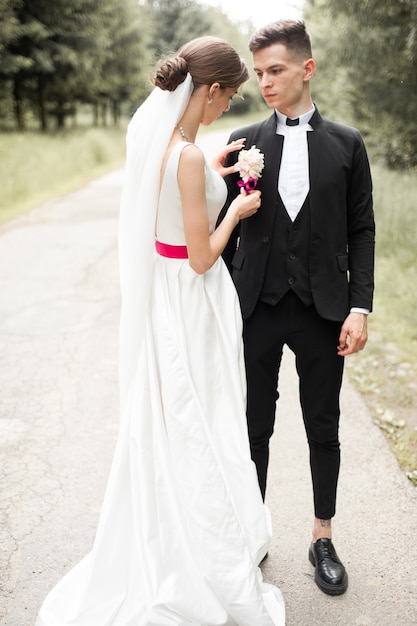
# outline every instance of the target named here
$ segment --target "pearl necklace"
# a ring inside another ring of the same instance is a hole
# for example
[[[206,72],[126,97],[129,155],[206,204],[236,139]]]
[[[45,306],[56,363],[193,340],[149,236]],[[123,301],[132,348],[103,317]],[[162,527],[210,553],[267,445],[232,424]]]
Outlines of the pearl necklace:
[[[178,129],[182,137],[186,142],[193,143],[188,137],[185,132],[182,126],[175,126],[176,129]]]

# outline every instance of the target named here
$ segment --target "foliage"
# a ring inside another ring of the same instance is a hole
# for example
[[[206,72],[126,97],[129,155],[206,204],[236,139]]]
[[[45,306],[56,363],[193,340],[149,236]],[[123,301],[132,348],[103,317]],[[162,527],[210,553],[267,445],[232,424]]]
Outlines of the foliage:
[[[120,0],[116,6],[112,1],[107,16],[108,37],[110,44],[101,60],[100,70],[96,78],[96,88],[94,92],[94,101],[96,105],[101,103],[102,113],[102,122],[106,124],[106,104],[111,103],[113,122],[118,123],[122,115],[121,107],[123,103],[139,102],[143,100],[147,93],[145,74],[144,68],[149,64],[149,33],[144,12],[138,7],[137,0]],[[89,101],[88,96],[85,101]]]
[[[195,37],[206,35],[210,30],[210,23],[202,6],[192,0],[158,0],[157,2],[152,0],[142,0],[141,4],[147,14],[152,31],[157,34],[149,43],[152,54],[155,61],[164,56],[171,54],[181,47],[182,44]]]
[[[417,0],[365,0],[306,0],[305,19],[310,24],[318,67],[315,94],[324,101],[325,112],[360,126],[374,154],[382,157],[389,166],[397,168],[417,166],[417,101],[415,96],[417,91]]]
[[[63,128],[66,118],[73,115],[79,103],[88,103],[95,107],[97,123],[101,106],[101,120],[105,122],[107,105],[111,104],[114,120],[119,120],[121,104],[129,99],[138,100],[144,96],[143,76],[142,67],[146,61],[147,25],[135,0],[55,0],[52,4],[46,0],[12,0],[12,4],[0,0],[0,22],[9,26],[0,30],[0,86],[9,93],[9,99],[2,102],[2,110],[11,111],[10,103],[12,98],[17,129],[23,130],[27,127],[28,112],[37,115],[42,130],[48,130],[50,116],[55,117],[58,128]]]
[[[26,64],[12,74],[13,88],[17,125],[19,129],[25,129],[24,102],[26,98],[38,103],[41,126],[46,130],[48,123],[46,101],[53,101],[55,106],[54,112],[59,126],[63,126],[63,120],[71,103],[72,96],[79,88],[85,73],[90,70],[93,62],[98,56],[100,48],[105,45],[98,27],[100,22],[94,1],[72,0],[70,4],[64,0],[57,0],[52,4],[44,0],[21,0],[15,3],[14,13],[16,19],[22,27],[20,35],[10,42],[7,48],[10,55],[25,59]]]
[[[246,36],[220,10],[189,0],[78,0],[0,0],[0,116],[6,129],[13,114],[16,127],[21,130],[31,127],[33,118],[38,120],[39,127],[46,132],[51,126],[51,118],[55,120],[54,127],[62,129],[70,118],[74,118],[81,103],[93,107],[95,125],[107,123],[110,114],[114,123],[118,123],[125,108],[128,114],[143,100],[151,88],[149,76],[158,58],[176,50],[189,39],[207,34],[217,35],[231,42],[243,56],[248,54]],[[236,110],[242,112],[259,107],[260,97],[256,85],[252,84],[245,89],[246,99],[237,104]]]
[[[250,66],[251,62],[247,43],[248,39],[247,32],[251,25],[243,24],[238,27],[230,21],[228,17],[218,9],[202,5],[192,0],[141,0],[141,4],[145,10],[145,14],[153,32],[158,34],[149,41],[150,57],[154,65],[160,59],[175,52],[185,43],[193,38],[210,34],[225,39],[233,46]],[[243,114],[251,110],[256,110],[261,106],[262,100],[256,83],[252,80],[245,84],[243,91],[245,97],[241,100],[235,98],[233,102],[234,113]]]

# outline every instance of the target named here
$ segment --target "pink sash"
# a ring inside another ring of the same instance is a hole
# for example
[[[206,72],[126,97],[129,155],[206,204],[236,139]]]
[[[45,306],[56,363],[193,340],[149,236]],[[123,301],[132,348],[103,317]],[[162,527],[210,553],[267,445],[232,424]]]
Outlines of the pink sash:
[[[169,258],[182,259],[187,259],[188,255],[187,246],[177,246],[166,244],[156,241],[155,244],[155,248],[158,254],[165,257]]]

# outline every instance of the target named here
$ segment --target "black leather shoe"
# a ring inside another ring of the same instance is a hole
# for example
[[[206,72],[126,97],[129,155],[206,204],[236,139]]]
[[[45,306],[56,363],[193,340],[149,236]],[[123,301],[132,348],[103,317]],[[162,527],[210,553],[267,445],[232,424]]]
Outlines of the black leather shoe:
[[[311,544],[309,551],[309,559],[311,563],[315,568],[315,582],[322,591],[330,595],[340,595],[344,593],[348,586],[348,577],[345,569],[338,556],[331,540],[326,538],[322,538]]]

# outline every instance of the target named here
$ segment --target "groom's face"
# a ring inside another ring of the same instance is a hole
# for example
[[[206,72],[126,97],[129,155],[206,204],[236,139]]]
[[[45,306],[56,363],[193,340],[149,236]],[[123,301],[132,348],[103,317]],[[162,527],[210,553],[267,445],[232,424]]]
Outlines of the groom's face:
[[[270,108],[275,108],[285,115],[291,116],[298,114],[298,110],[308,94],[308,81],[310,77],[308,72],[307,63],[313,61],[300,58],[289,52],[286,46],[280,43],[276,43],[253,53],[254,69],[257,76],[260,89],[265,101]]]

